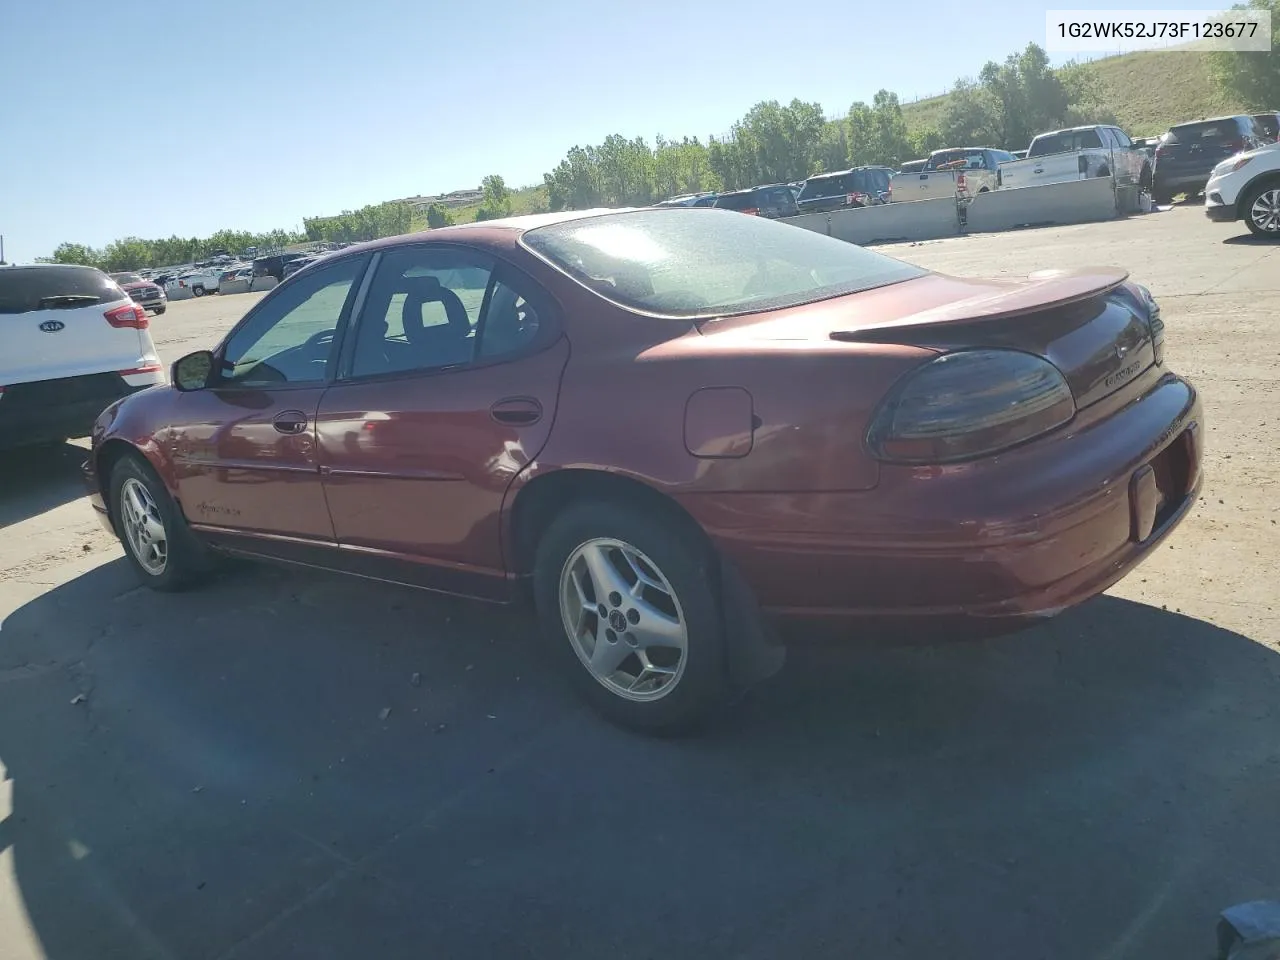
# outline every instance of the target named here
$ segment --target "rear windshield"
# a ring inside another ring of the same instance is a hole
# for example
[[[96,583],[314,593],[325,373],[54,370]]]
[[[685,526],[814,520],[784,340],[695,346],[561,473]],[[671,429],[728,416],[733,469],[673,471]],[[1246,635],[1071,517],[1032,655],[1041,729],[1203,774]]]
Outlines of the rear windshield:
[[[1078,131],[1068,131],[1040,136],[1033,141],[1028,151],[1027,158],[1103,147],[1098,130],[1091,128]]]
[[[35,266],[31,267],[0,267],[0,314],[15,314],[48,309],[64,309],[111,303],[127,298],[118,285],[104,273],[92,267],[68,266]]]
[[[1254,115],[1255,122],[1265,136],[1273,138],[1280,136],[1280,118],[1277,114],[1271,113],[1271,114]]]
[[[963,162],[966,169],[982,169],[986,167],[985,153],[980,150],[952,150],[941,152],[932,156],[928,162],[928,168],[934,169],[957,162]]]
[[[715,201],[714,206],[739,211],[760,206],[761,198],[756,190],[746,192],[720,195]]]
[[[540,227],[524,233],[524,244],[604,298],[631,309],[672,318],[692,318],[735,315],[800,305],[923,276],[922,269],[825,235],[762,218],[736,216],[688,208],[602,215]]]
[[[799,200],[805,200],[827,198],[846,194],[853,191],[853,174],[846,174],[812,178],[807,181],[802,189]]]
[[[1172,144],[1187,144],[1208,141],[1237,140],[1243,137],[1236,121],[1232,119],[1224,120],[1190,123],[1172,127],[1166,135],[1165,142]]]

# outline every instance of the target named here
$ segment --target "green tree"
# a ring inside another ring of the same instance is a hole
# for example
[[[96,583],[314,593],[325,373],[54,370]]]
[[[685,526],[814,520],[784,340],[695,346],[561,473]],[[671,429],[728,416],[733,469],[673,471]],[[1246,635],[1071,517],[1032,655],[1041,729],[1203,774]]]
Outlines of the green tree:
[[[997,139],[993,142],[967,145],[1000,146],[1010,149],[1023,149],[1037,133],[1056,127],[1065,122],[1070,104],[1068,91],[1063,82],[1051,68],[1046,52],[1036,44],[1030,43],[1021,53],[1010,55],[1003,64],[988,62],[980,72],[980,84],[996,104]]]
[[[1003,131],[1001,118],[1001,105],[987,89],[969,80],[961,80],[956,83],[948,97],[939,122],[939,135],[943,145],[933,148],[971,146],[999,146],[1003,141]]]
[[[61,243],[54,251],[51,257],[47,259],[51,262],[61,264],[83,265],[101,267],[103,263],[102,253],[84,244],[72,243]]]
[[[511,212],[511,205],[510,192],[501,176],[494,174],[485,177],[482,182],[482,187],[484,198],[476,214],[476,221],[497,219],[510,216]]]
[[[452,216],[448,209],[438,203],[433,203],[428,206],[426,213],[427,224],[429,228],[434,229],[452,225],[454,221]]]
[[[1252,0],[1246,5],[1235,5],[1234,10],[1267,10],[1271,11],[1272,53],[1217,51],[1210,54],[1214,79],[1250,110],[1276,109],[1280,102],[1280,55],[1276,51],[1280,46],[1280,0]]]

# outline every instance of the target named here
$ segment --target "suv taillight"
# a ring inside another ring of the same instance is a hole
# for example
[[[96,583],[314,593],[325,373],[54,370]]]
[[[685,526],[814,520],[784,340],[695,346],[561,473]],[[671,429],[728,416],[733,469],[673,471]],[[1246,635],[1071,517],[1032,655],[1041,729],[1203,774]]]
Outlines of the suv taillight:
[[[129,304],[105,312],[104,317],[112,327],[121,328],[148,329],[148,319],[145,309],[135,304]]]
[[[757,207],[752,207],[748,208],[744,208],[741,212],[747,215],[755,216],[759,215],[760,209]]]

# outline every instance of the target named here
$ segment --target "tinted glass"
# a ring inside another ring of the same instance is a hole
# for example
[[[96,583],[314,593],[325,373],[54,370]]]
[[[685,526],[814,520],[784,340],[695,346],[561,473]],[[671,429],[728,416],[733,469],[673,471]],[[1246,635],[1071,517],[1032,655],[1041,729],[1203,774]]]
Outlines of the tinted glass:
[[[1273,139],[1280,135],[1280,115],[1271,113],[1267,114],[1254,115],[1254,119],[1256,124],[1263,135]]]
[[[475,357],[475,334],[490,279],[491,267],[468,254],[443,248],[411,247],[384,254],[362,312],[352,364],[351,376],[362,377],[441,368],[469,362]]]
[[[119,284],[143,282],[143,278],[139,274],[133,273],[111,273],[110,278]]]
[[[800,200],[821,199],[846,194],[851,191],[846,186],[846,177],[842,175],[830,175],[828,176],[810,178],[805,184],[800,195]]]
[[[494,284],[484,322],[479,352],[482,357],[495,357],[518,352],[530,346],[538,336],[542,322],[541,314],[525,297],[522,293],[507,283],[499,281]]]
[[[1086,130],[1070,131],[1037,137],[1026,154],[1030,158],[1065,152],[1072,152],[1084,149],[1100,148],[1103,144],[1097,130],[1092,128]]]
[[[63,309],[110,303],[128,298],[118,285],[105,274],[92,267],[70,266],[25,266],[21,267],[0,267],[0,314],[14,314],[47,309]]]
[[[716,207],[739,211],[759,207],[760,199],[755,190],[746,192],[720,195],[715,201],[714,206]]]
[[[1184,124],[1172,127],[1166,136],[1166,143],[1187,144],[1198,142],[1209,142],[1239,139],[1243,135],[1234,119]]]
[[[223,354],[222,381],[257,386],[324,382],[332,349],[335,332],[353,285],[363,266],[363,259],[356,257],[321,268],[280,289],[280,293],[267,300],[229,340]]]
[[[724,316],[799,305],[922,276],[922,269],[824,235],[755,217],[735,217],[693,210],[674,210],[604,215],[535,228],[524,235],[523,243],[603,297],[632,309],[672,317]]]

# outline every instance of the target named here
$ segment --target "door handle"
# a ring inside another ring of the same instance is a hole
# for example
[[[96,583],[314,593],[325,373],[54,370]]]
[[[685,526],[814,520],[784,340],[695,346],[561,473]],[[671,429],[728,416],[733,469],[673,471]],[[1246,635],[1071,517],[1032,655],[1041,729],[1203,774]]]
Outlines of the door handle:
[[[543,408],[539,401],[533,398],[522,397],[504,399],[492,405],[490,409],[491,418],[499,423],[516,426],[527,426],[537,423],[542,418]]]
[[[301,434],[306,428],[308,421],[307,415],[301,411],[290,410],[281,412],[274,417],[272,423],[275,430],[283,434],[290,435]]]

